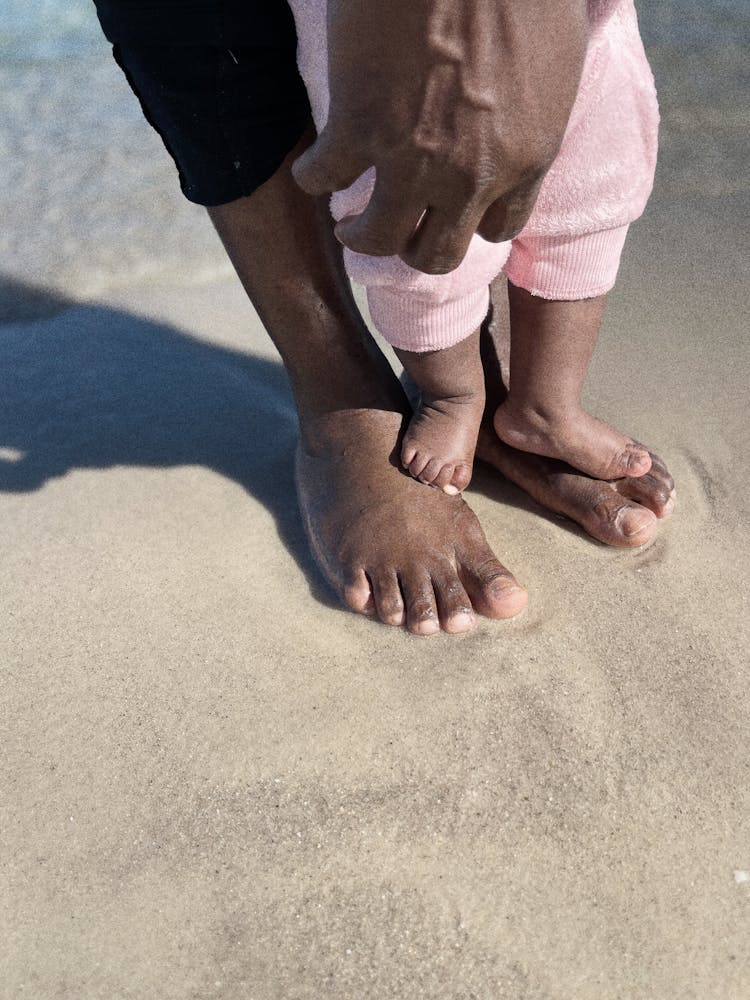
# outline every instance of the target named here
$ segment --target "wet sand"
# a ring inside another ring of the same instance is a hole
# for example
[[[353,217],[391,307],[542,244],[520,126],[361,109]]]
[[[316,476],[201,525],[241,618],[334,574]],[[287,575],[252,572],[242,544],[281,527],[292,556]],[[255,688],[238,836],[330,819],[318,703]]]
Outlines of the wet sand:
[[[32,291],[15,271],[4,291],[25,321],[0,327],[0,514],[3,526],[0,653],[3,675],[2,997],[152,1000],[350,1000],[741,1000],[750,995],[750,626],[747,289],[748,285],[747,77],[727,46],[702,54],[700,74],[687,53],[653,42],[664,120],[659,180],[646,216],[633,229],[590,379],[588,403],[664,455],[678,483],[678,509],[649,546],[635,552],[606,549],[486,471],[479,474],[468,496],[497,552],[531,591],[529,609],[513,623],[482,622],[467,637],[420,640],[346,613],[316,574],[299,523],[291,478],[296,419],[282,367],[234,280],[136,282],[86,301]]]

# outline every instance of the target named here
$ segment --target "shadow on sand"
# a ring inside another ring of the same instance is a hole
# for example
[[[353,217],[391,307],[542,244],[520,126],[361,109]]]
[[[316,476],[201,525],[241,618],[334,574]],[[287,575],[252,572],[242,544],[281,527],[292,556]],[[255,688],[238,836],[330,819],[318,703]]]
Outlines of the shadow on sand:
[[[293,478],[293,457],[299,426],[283,365],[198,341],[172,327],[109,308],[69,302],[34,288],[27,288],[6,278],[1,281],[0,296],[9,306],[3,313],[17,321],[0,327],[0,491],[20,493],[36,491],[51,479],[80,468],[204,466],[237,482],[264,505],[275,518],[280,539],[298,563],[318,600],[338,605],[313,562],[301,524]],[[55,323],[39,321],[57,315]]]
[[[0,296],[7,325],[0,325],[0,492],[29,493],[74,469],[131,466],[167,468],[183,465],[203,466],[237,482],[273,515],[281,542],[297,562],[316,599],[330,606],[340,606],[313,561],[300,519],[293,476],[293,456],[299,430],[288,379],[281,364],[196,340],[173,327],[109,307],[75,303],[0,277]],[[478,466],[472,489],[501,504],[534,513],[577,535],[585,535],[577,526],[541,508],[523,492],[487,467]]]

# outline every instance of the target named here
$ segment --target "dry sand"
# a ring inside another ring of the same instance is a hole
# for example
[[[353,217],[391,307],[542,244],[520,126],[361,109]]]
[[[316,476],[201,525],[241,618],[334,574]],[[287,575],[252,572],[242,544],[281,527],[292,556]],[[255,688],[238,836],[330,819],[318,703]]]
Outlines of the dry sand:
[[[745,1000],[750,994],[749,516],[747,288],[748,279],[747,89],[739,70],[730,89],[692,105],[690,68],[660,80],[665,121],[659,182],[647,215],[633,230],[590,382],[591,407],[654,446],[668,461],[678,483],[679,509],[648,547],[636,552],[607,550],[489,474],[481,473],[468,497],[498,553],[531,590],[529,610],[511,624],[483,622],[467,637],[420,640],[340,610],[312,565],[298,519],[292,481],[295,418],[282,368],[235,282],[130,288],[96,302],[68,303],[14,288],[38,320],[0,327],[0,514],[3,526],[0,652],[3,675],[3,916],[0,997],[42,1000],[366,1000]]]

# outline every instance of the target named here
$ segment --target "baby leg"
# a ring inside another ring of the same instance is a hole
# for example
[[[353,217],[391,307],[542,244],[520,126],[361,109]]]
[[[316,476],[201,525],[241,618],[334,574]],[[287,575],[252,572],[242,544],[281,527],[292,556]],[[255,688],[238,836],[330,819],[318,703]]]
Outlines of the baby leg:
[[[497,409],[494,419],[495,430],[501,440],[521,450],[560,459],[599,480],[642,476],[650,470],[651,459],[647,450],[619,431],[588,413],[581,406],[581,394],[588,367],[597,340],[605,305],[605,295],[574,301],[546,300],[509,283],[511,326],[510,386],[506,401]]]
[[[420,403],[406,431],[401,452],[402,464],[415,478],[453,494],[467,488],[471,477],[473,458],[485,401],[484,381],[479,350],[479,328],[489,308],[489,284],[501,270],[510,250],[510,244],[490,244],[475,236],[460,267],[446,275],[429,275],[417,272],[397,258],[375,258],[344,251],[349,276],[366,287],[370,314],[376,328],[391,345],[420,392]]]
[[[440,488],[450,494],[456,494],[467,487],[471,479],[473,460],[485,400],[483,371],[479,350],[479,330],[452,347],[441,350],[422,352],[395,350],[407,373],[420,389],[420,404],[405,434],[401,451],[401,463],[413,476],[423,482]]]
[[[652,186],[657,146],[658,112],[653,80],[639,35],[633,0],[588,3],[592,20],[588,53],[579,92],[561,148],[543,183],[532,216],[517,239],[504,269],[508,278],[511,309],[510,395],[494,417],[498,437],[517,448],[564,460],[597,478],[637,477],[647,473],[651,462],[646,450],[626,435],[593,418],[581,408],[580,395],[590,357],[595,345],[604,307],[604,295],[614,284],[629,222],[640,216]]]

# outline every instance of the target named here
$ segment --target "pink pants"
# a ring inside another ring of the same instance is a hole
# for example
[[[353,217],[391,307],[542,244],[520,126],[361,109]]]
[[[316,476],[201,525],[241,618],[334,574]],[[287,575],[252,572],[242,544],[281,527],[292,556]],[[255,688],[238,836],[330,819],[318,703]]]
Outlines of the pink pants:
[[[450,347],[476,331],[489,310],[489,283],[503,271],[513,284],[547,299],[572,300],[595,297],[608,291],[614,284],[629,223],[641,214],[652,188],[657,148],[658,110],[653,79],[639,35],[633,0],[589,0],[590,39],[580,86],[560,151],[542,185],[533,213],[521,233],[514,240],[494,245],[475,235],[460,267],[446,275],[427,275],[408,266],[397,257],[373,257],[345,250],[345,264],[351,279],[365,286],[373,324],[392,346],[409,351],[426,351]],[[299,36],[298,63],[309,94],[318,131],[323,129],[328,113],[326,20],[326,0],[290,0]],[[371,168],[349,188],[332,196],[331,207],[335,219],[362,212],[372,193],[375,173]]]

